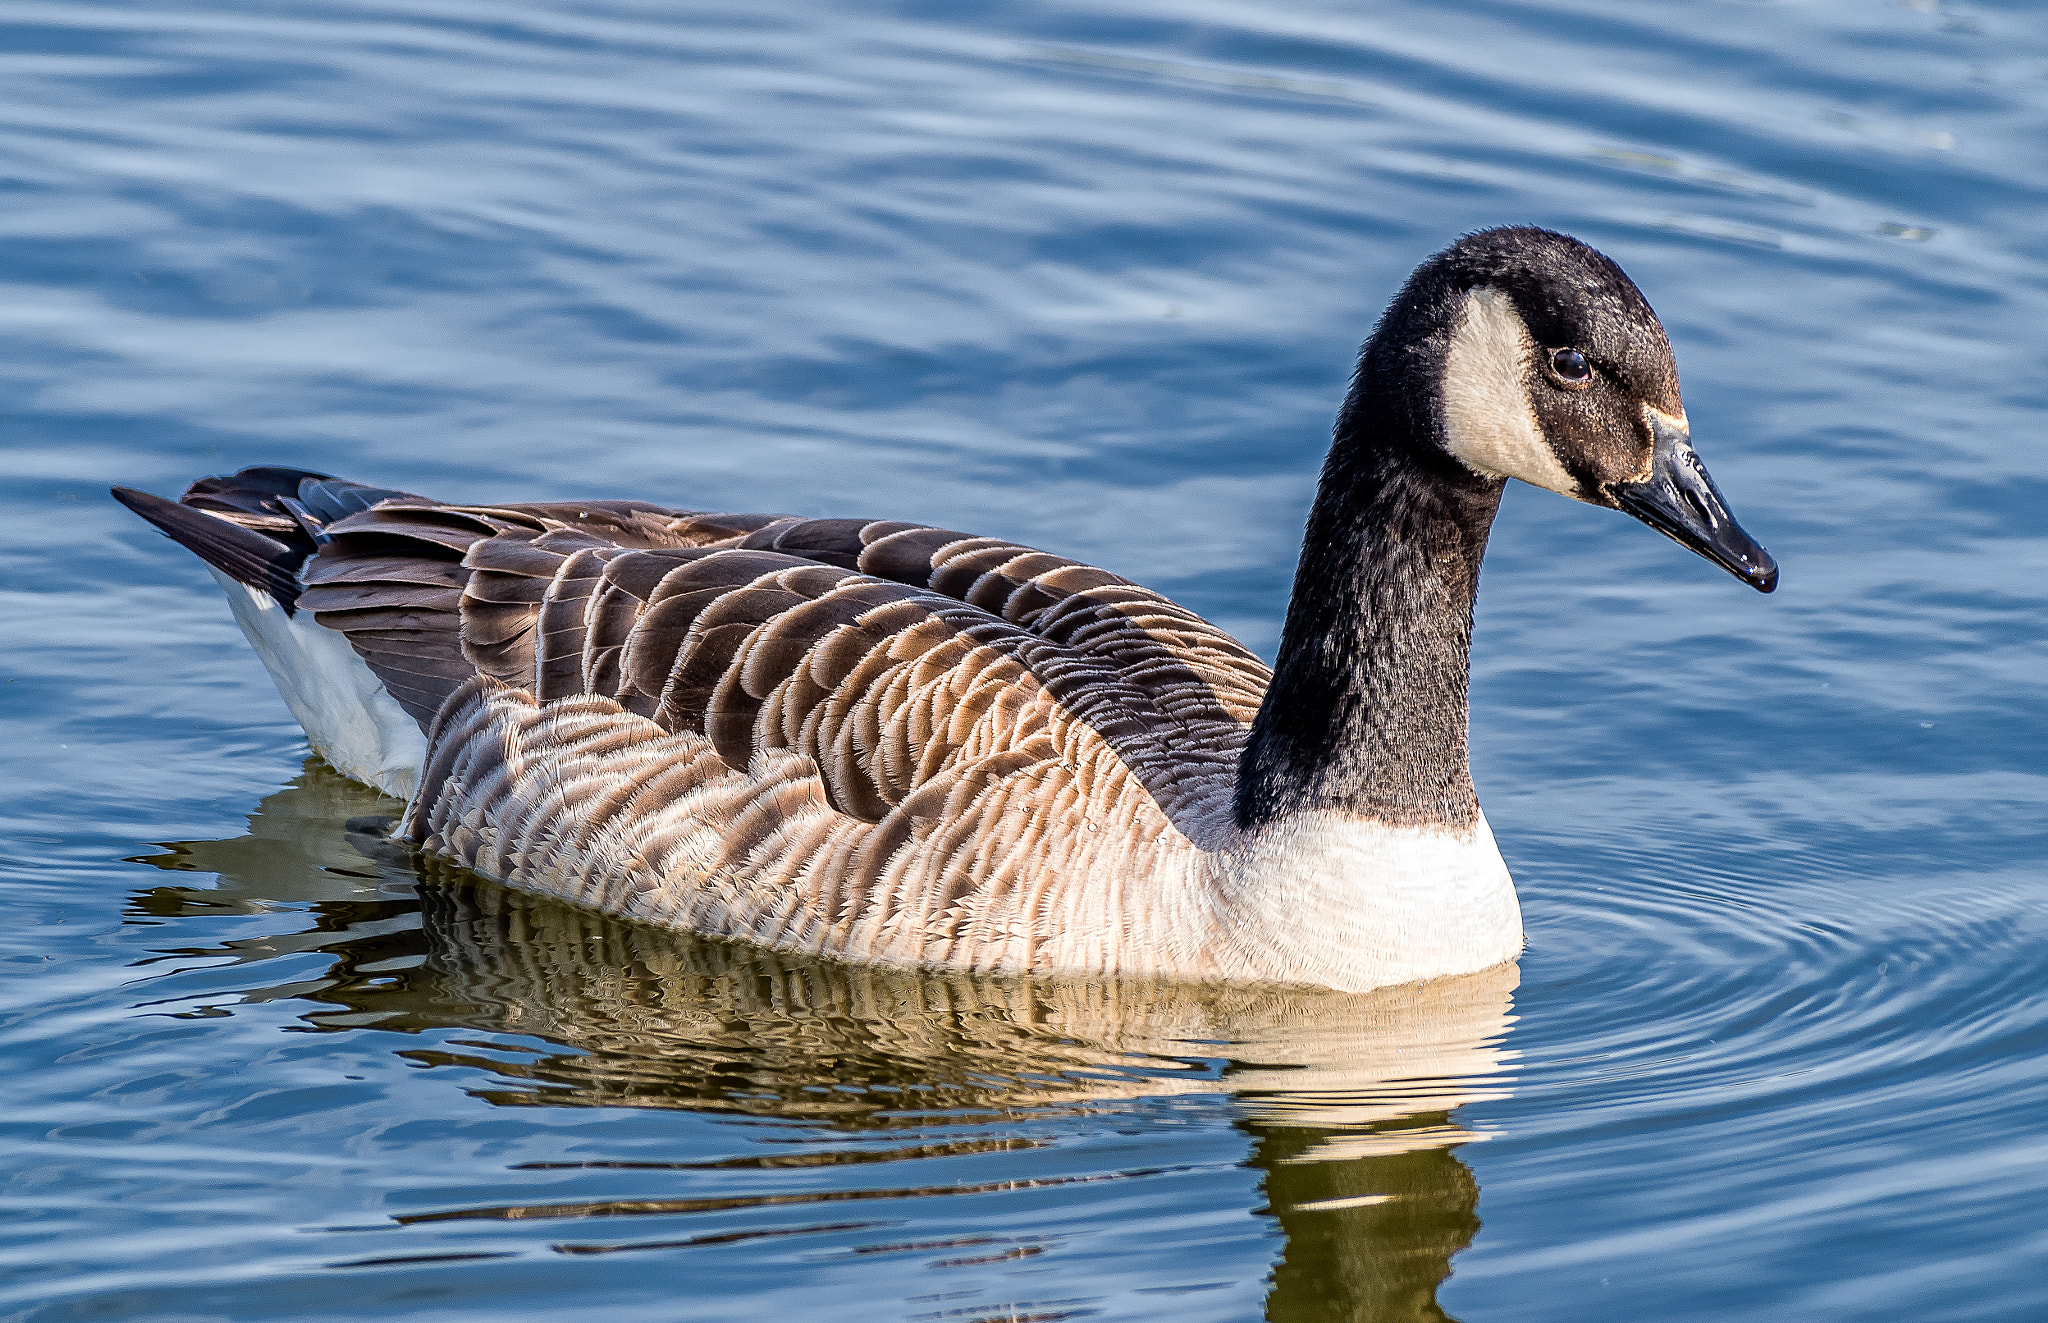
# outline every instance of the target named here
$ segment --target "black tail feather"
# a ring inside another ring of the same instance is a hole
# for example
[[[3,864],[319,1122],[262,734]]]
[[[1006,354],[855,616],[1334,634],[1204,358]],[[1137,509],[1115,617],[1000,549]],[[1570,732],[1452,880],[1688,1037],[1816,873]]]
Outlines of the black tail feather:
[[[112,496],[212,566],[243,584],[267,592],[279,601],[288,614],[294,612],[301,588],[298,572],[307,555],[307,550],[214,514],[136,490],[114,486]]]

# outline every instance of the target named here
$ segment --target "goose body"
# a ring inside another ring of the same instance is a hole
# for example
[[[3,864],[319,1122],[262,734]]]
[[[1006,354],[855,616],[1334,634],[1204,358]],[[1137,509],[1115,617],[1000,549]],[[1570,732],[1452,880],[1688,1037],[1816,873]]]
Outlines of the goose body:
[[[1196,614],[1115,574],[1011,542],[903,521],[709,513],[632,500],[459,506],[298,470],[262,468],[198,482],[176,503],[118,488],[115,494],[208,562],[315,749],[338,770],[410,801],[405,831],[426,849],[506,882],[657,924],[848,959],[1004,972],[1080,972],[1319,984],[1349,991],[1476,970],[1513,959],[1523,942],[1514,888],[1474,795],[1465,756],[1465,675],[1477,568],[1503,481],[1512,476],[1636,514],[1768,591],[1776,569],[1732,522],[1687,444],[1668,347],[1649,307],[1611,261],[1560,234],[1515,228],[1473,235],[1418,269],[1366,346],[1310,522],[1276,671]]]

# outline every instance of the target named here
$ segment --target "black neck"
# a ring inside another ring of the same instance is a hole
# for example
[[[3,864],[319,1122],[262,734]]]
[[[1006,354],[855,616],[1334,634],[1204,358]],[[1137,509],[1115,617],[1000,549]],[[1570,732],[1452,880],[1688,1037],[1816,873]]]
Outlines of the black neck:
[[[1249,830],[1307,809],[1341,810],[1394,825],[1471,826],[1479,813],[1468,764],[1467,694],[1472,611],[1480,563],[1503,484],[1474,474],[1443,453],[1435,436],[1437,375],[1414,362],[1381,374],[1370,347],[1339,424],[1307,529],[1273,680],[1241,757],[1235,804],[1238,825]]]

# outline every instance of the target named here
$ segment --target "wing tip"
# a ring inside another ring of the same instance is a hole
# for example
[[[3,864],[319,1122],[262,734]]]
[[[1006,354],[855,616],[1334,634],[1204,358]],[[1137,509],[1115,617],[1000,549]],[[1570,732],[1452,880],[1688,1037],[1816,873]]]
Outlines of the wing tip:
[[[149,518],[148,510],[154,506],[174,503],[150,493],[114,484],[109,490],[114,499],[145,518]]]
[[[256,530],[187,505],[132,488],[113,486],[109,491],[115,499],[213,567],[244,584],[273,595],[288,614],[295,612],[300,587],[297,576],[301,552]]]

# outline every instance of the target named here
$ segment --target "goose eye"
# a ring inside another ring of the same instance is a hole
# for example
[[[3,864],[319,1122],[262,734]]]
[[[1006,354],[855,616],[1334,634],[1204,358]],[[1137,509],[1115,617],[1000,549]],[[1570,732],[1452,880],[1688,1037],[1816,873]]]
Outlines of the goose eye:
[[[1584,382],[1592,377],[1592,369],[1584,354],[1574,348],[1565,348],[1554,351],[1551,357],[1551,365],[1558,376],[1568,382]]]

